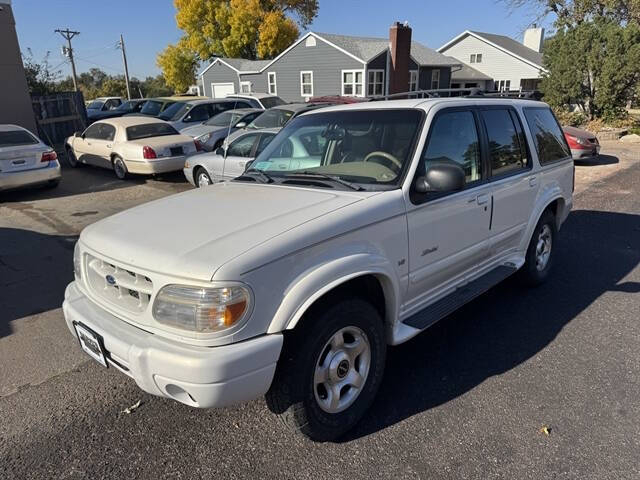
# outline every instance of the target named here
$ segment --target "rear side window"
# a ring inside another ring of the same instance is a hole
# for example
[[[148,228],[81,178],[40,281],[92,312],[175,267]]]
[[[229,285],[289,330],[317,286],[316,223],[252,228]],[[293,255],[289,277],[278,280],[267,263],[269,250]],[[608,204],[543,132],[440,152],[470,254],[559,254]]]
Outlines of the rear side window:
[[[12,130],[8,131],[0,131],[0,147],[6,147],[26,145],[37,144],[38,140],[29,133],[25,131],[21,130]]]
[[[544,107],[532,108],[523,108],[527,123],[531,132],[538,155],[539,160],[542,165],[569,157],[571,154],[561,129],[558,123],[549,108]]]
[[[481,111],[481,115],[486,127],[489,145],[489,152],[492,176],[498,176],[522,169],[526,166],[527,160],[525,147],[521,143],[521,131],[516,126],[508,109],[493,109]]]

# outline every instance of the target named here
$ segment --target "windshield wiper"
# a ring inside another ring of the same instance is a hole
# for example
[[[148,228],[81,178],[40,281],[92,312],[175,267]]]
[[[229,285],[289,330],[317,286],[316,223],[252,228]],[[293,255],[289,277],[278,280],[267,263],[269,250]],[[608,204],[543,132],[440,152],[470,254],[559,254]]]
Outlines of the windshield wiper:
[[[285,177],[293,177],[297,176],[302,177],[317,177],[333,181],[351,189],[357,191],[361,191],[365,190],[362,186],[349,182],[337,176],[330,175],[322,173],[310,171],[303,171],[285,175]]]
[[[263,183],[273,183],[274,179],[269,175],[263,171],[255,168],[249,168],[244,173],[235,179],[242,179],[242,177],[249,176],[247,177],[252,178],[259,177]],[[250,174],[256,174],[255,175]]]

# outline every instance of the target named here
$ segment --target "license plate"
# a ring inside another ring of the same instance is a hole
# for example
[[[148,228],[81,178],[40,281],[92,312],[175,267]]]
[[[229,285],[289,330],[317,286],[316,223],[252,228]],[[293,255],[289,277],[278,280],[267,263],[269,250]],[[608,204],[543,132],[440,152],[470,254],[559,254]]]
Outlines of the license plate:
[[[79,323],[73,323],[82,349],[89,355],[105,367],[108,367],[105,356],[105,352],[102,346],[102,340],[100,336],[84,325]]]
[[[183,155],[183,147],[171,147],[170,150],[171,156],[176,156]]]

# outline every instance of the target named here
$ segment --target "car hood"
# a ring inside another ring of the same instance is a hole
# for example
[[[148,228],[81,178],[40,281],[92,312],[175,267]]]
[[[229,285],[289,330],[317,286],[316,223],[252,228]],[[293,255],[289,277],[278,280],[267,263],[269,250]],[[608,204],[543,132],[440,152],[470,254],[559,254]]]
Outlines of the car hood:
[[[81,243],[98,253],[131,266],[180,277],[209,281],[220,266],[252,248],[304,223],[361,200],[363,196],[341,191],[323,191],[293,187],[229,182],[189,191],[145,204],[104,219],[84,229],[81,235]]]
[[[212,126],[201,124],[200,125],[192,126],[181,129],[180,133],[187,135],[194,138],[198,137],[202,135],[216,131],[227,127]]]

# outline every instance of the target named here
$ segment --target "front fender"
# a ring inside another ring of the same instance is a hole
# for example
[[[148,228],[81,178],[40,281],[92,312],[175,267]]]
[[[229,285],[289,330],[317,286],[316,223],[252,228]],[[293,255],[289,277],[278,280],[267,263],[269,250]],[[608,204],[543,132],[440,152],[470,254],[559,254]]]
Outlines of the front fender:
[[[304,314],[313,303],[329,291],[350,280],[365,275],[375,275],[380,282],[384,293],[386,309],[385,315],[389,328],[397,318],[398,304],[400,296],[399,286],[396,274],[388,259],[376,254],[360,253],[326,262],[294,279],[286,291],[284,297],[269,326],[268,333],[275,333],[294,328]]]

